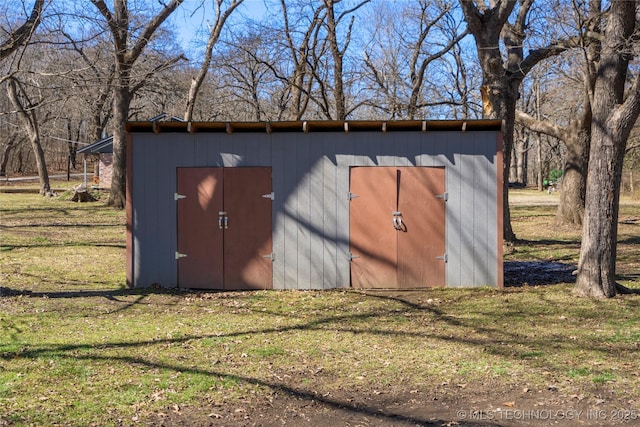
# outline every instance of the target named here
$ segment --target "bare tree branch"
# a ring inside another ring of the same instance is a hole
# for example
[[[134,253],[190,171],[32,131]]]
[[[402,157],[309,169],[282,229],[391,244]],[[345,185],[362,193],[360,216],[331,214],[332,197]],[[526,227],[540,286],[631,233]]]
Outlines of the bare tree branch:
[[[30,16],[25,23],[13,32],[9,34],[9,38],[0,45],[0,61],[7,57],[21,46],[27,43],[41,21],[42,12],[44,7],[45,0],[36,0],[33,6]]]

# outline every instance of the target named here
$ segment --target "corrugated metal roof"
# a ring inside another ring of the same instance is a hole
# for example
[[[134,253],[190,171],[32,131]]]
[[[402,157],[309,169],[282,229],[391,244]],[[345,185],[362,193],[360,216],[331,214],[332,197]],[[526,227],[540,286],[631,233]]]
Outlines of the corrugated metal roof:
[[[192,133],[205,132],[224,132],[228,133],[241,132],[263,132],[267,133],[278,132],[346,132],[371,131],[389,132],[394,131],[419,131],[423,132],[434,131],[503,131],[503,121],[496,119],[483,119],[481,120],[412,120],[390,121],[368,121],[364,120],[344,121],[291,121],[269,122],[156,122],[147,121],[127,123],[127,131],[132,133],[137,132],[188,132]]]

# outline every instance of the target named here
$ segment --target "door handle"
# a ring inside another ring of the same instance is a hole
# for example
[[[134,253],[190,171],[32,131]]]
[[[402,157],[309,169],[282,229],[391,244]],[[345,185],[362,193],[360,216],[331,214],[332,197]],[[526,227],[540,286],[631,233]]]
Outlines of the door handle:
[[[224,229],[228,229],[228,218],[226,215],[224,218]]]
[[[223,229],[223,217],[225,220],[225,228],[227,228],[226,216],[227,212],[220,211],[219,214],[218,223],[219,229]]]
[[[405,232],[407,231],[405,224],[403,222],[402,213],[400,212],[394,212],[392,213],[393,217],[393,220],[392,218],[394,229]]]
[[[402,213],[400,212],[393,212],[392,214],[393,216],[392,220],[394,228],[397,230],[402,230]]]

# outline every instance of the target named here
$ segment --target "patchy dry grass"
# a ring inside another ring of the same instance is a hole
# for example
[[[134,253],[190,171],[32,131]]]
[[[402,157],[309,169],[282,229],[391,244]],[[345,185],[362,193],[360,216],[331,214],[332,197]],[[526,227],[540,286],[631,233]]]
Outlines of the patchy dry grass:
[[[556,193],[547,197],[553,201],[547,205],[522,203],[511,207],[512,226],[517,236],[521,240],[515,247],[510,249],[506,259],[511,260],[530,260],[559,262],[577,265],[579,256],[582,227],[559,226],[555,224],[556,205],[558,197]],[[618,229],[617,264],[617,272],[620,283],[630,286],[640,287],[640,199],[625,196],[621,199]],[[519,198],[529,198],[534,203],[547,198],[546,193],[542,193],[532,190],[517,190],[512,193]]]
[[[324,399],[346,396],[397,396],[412,393],[453,393],[462,389],[482,395],[497,390],[525,389],[536,399],[553,387],[563,399],[596,405],[603,401],[629,409],[640,405],[640,297],[634,296],[605,300],[575,299],[568,284],[502,289],[440,289],[404,292],[312,291],[264,291],[228,293],[166,292],[151,289],[129,290],[124,288],[124,214],[97,203],[79,204],[24,194],[0,194],[1,267],[0,328],[0,424],[129,425],[185,408],[207,406],[220,413],[227,404],[270,399],[277,395]],[[546,260],[576,262],[580,230],[557,230],[553,225],[554,207],[514,206],[514,229],[522,240],[508,260]],[[630,220],[621,225],[619,267],[623,284],[640,288],[638,277],[638,204],[623,205],[621,217]]]

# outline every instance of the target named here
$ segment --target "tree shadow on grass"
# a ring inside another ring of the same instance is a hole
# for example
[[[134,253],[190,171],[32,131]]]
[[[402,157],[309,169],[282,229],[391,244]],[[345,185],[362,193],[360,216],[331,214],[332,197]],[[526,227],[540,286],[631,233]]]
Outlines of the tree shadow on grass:
[[[80,343],[76,344],[46,344],[0,353],[0,359],[11,360],[15,358],[44,359],[54,357],[78,360],[118,362],[187,374],[202,375],[225,379],[231,382],[263,387],[286,396],[310,402],[315,402],[329,409],[357,416],[373,417],[377,420],[401,424],[409,423],[425,426],[442,426],[446,421],[423,416],[408,415],[401,410],[381,408],[374,403],[366,404],[356,403],[350,398],[337,398],[308,389],[301,385],[241,374],[236,374],[200,366],[184,365],[173,362],[159,362],[156,357],[144,357],[122,354],[103,354],[110,349],[121,350],[188,342],[209,338],[249,336],[311,330],[333,330],[343,332],[377,334],[396,339],[403,336],[412,336],[456,342],[481,348],[494,355],[520,360],[524,351],[541,348],[547,351],[574,351],[577,344],[569,340],[557,340],[556,336],[528,336],[504,328],[504,319],[521,310],[517,305],[504,312],[503,318],[489,324],[455,316],[432,304],[393,294],[376,293],[363,295],[393,302],[392,306],[376,307],[357,313],[347,311],[287,325],[241,329],[223,334],[197,334],[171,338],[159,337],[148,340],[108,342],[101,344]],[[411,315],[423,314],[436,323],[442,322],[444,326],[452,326],[470,332],[453,335],[445,328],[413,331],[396,330],[374,322],[376,319],[406,314]],[[56,298],[100,296],[108,298],[137,295],[141,298],[153,293],[194,295],[194,292],[179,292],[148,288],[101,291],[61,292],[56,293],[13,291],[17,295]],[[606,344],[594,344],[594,349],[608,355],[611,350]],[[475,426],[480,424],[457,421],[456,426]],[[360,329],[361,321],[374,320],[373,324]],[[267,315],[282,316],[283,312],[263,313]],[[225,294],[233,298],[244,293]],[[556,304],[551,301],[542,301],[548,305]],[[487,316],[495,316],[489,312]]]
[[[574,265],[560,262],[548,261],[506,261],[504,264],[504,287],[536,286],[549,285],[564,283],[575,283],[576,277],[574,273],[577,267]]]

